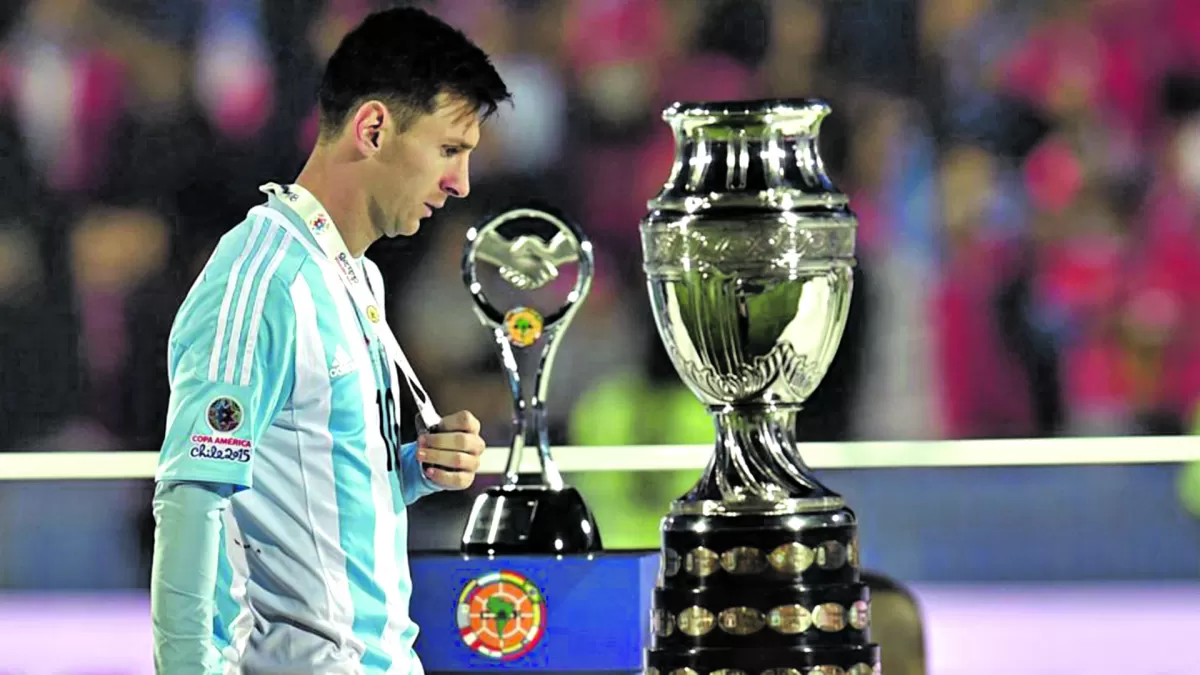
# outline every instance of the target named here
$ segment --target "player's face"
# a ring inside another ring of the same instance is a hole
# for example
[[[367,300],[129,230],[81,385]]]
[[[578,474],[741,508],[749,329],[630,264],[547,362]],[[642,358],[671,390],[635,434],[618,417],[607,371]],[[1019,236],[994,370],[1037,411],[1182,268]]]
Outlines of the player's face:
[[[382,236],[413,235],[419,228],[421,219],[428,217],[451,197],[466,197],[469,191],[468,163],[470,152],[480,140],[480,118],[473,109],[460,100],[439,96],[437,107],[433,113],[420,116],[404,131],[390,136],[380,147],[371,217],[374,225]]]

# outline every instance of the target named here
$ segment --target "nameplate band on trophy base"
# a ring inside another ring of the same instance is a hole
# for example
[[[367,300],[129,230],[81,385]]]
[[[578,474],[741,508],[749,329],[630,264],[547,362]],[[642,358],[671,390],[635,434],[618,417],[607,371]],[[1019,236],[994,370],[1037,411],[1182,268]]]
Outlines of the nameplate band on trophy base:
[[[882,675],[881,667],[878,663],[872,664],[863,662],[852,665],[848,668],[834,665],[819,665],[803,669],[788,667],[769,668],[759,671],[755,671],[732,668],[724,668],[707,671],[686,667],[673,669],[665,671],[665,675]],[[644,671],[645,675],[664,675],[664,671],[654,667],[647,667]]]

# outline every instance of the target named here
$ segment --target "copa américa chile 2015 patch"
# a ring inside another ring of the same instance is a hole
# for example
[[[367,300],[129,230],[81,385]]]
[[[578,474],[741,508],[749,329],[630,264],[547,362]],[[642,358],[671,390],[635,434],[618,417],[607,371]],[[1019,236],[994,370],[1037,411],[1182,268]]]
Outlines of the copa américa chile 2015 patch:
[[[248,440],[231,435],[242,427],[244,420],[244,408],[238,400],[229,396],[220,396],[212,401],[206,409],[205,419],[213,434],[195,434],[191,436],[192,447],[189,454],[195,458],[209,459],[222,461],[249,462],[252,452],[252,443]]]

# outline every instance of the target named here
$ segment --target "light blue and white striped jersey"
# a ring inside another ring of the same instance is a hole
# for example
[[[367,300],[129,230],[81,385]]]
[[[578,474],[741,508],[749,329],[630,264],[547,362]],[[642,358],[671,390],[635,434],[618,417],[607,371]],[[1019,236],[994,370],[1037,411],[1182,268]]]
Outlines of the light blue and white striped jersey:
[[[157,475],[158,481],[205,481],[233,485],[235,491],[225,512],[215,602],[215,647],[224,655],[227,673],[422,673],[422,668],[412,648],[418,629],[408,616],[411,582],[407,553],[407,505],[438,488],[423,475],[412,444],[400,445],[392,382],[395,375],[380,341],[333,268],[313,257],[321,252],[305,223],[274,195],[222,239],[176,315],[169,346],[170,401],[166,434]],[[377,267],[363,257],[353,267],[365,276],[382,314],[382,279]]]

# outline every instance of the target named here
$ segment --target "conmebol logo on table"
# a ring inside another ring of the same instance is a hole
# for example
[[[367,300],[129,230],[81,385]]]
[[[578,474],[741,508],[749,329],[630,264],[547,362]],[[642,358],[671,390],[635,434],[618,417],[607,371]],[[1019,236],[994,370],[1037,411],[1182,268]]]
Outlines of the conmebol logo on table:
[[[457,625],[464,644],[477,654],[501,661],[511,661],[526,655],[535,648],[545,633],[546,619],[546,603],[541,591],[531,580],[514,571],[501,570],[486,574],[469,582],[460,594],[456,610]]]

